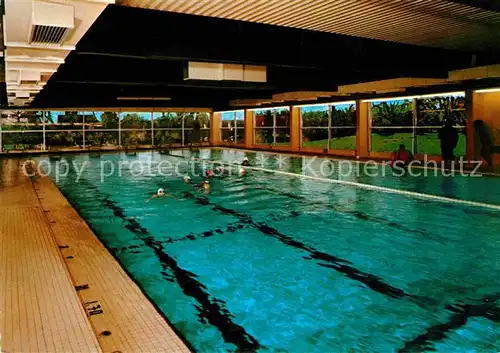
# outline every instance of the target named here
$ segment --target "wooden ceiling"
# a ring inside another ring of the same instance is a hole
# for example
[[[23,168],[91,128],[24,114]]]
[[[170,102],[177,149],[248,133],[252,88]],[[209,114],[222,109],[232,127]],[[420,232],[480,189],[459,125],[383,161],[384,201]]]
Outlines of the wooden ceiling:
[[[120,5],[188,14],[253,22],[368,38],[393,42],[458,50],[480,50],[500,48],[500,5],[495,1],[441,0],[229,0],[117,0]]]

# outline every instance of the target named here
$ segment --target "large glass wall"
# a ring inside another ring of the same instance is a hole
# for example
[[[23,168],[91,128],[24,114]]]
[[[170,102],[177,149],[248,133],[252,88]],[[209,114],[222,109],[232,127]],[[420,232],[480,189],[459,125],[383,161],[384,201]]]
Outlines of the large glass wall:
[[[90,148],[103,148],[108,147],[112,148],[118,146],[120,141],[118,129],[119,127],[119,114],[116,112],[93,112],[85,116],[85,129],[86,145]]]
[[[206,113],[183,113],[182,116],[184,123],[184,144],[198,144],[202,142],[209,142],[210,122],[210,115]]]
[[[371,103],[371,152],[392,152],[398,149],[402,143],[409,149],[414,150],[413,143],[413,134],[414,130],[413,117],[413,99],[395,99],[389,101],[375,102]]]
[[[332,105],[332,113],[331,130],[330,149],[335,150],[356,150],[356,102],[345,102]]]
[[[281,146],[288,146],[290,143],[290,109],[286,107],[284,108],[276,108],[270,109],[254,110],[255,138],[255,143],[259,144]]]
[[[121,143],[125,148],[139,146],[152,146],[152,131],[151,127],[152,123],[152,113],[148,112],[124,112],[120,114],[121,128]]]
[[[201,132],[200,131],[201,137],[200,142],[203,143],[209,143],[210,141],[210,137],[211,119],[210,114],[202,112],[203,113],[197,113],[196,119],[197,118],[198,119],[200,124]]]
[[[458,142],[454,152],[456,157],[465,156],[466,152],[466,121],[467,119],[465,105],[465,96],[462,94],[423,98],[417,100],[417,108],[418,114],[415,137],[416,141],[416,153],[432,155],[440,155],[441,151],[439,135],[439,131],[446,121],[451,121],[459,136]]]
[[[100,149],[121,146],[129,149],[138,146],[151,147],[149,146],[170,144],[187,145],[191,143],[209,142],[210,136],[210,114],[206,113],[138,112],[64,111],[3,111],[0,120],[0,144],[3,152],[15,151],[37,151],[50,150],[50,151],[93,148]]]
[[[354,150],[356,147],[356,107],[355,102],[345,102],[329,105],[320,105],[306,106],[301,108],[302,125],[302,147],[307,148],[344,150]]]
[[[315,106],[301,107],[302,127],[302,147],[307,148],[328,149],[329,139],[330,137],[329,132],[330,126],[329,117],[331,113],[328,111],[331,109],[329,105]]]
[[[441,155],[441,149],[439,135],[439,131],[444,125],[446,121],[451,121],[453,126],[458,133],[459,137],[454,156],[465,156],[466,140],[465,134],[466,126],[465,94],[461,93],[445,95],[441,94],[414,98],[387,100],[371,103],[371,152],[392,152],[398,149],[400,144],[404,144],[407,149],[411,150],[414,154]]]
[[[43,112],[33,111],[10,111],[2,114],[1,123],[2,138],[1,143],[3,151],[18,150],[31,150],[36,151],[43,150]]]
[[[154,144],[158,146],[167,145],[182,145],[183,141],[183,135],[182,130],[183,124],[182,119],[182,115],[174,113],[166,112],[157,112],[153,113],[154,123]]]
[[[84,115],[80,114],[76,111],[48,111],[46,115],[45,133],[46,139],[46,148],[51,151],[63,149],[79,149],[84,147],[83,130],[83,121]]]
[[[226,112],[221,113],[221,136],[222,142],[227,143],[236,143],[241,144],[245,142],[244,110],[240,111]]]

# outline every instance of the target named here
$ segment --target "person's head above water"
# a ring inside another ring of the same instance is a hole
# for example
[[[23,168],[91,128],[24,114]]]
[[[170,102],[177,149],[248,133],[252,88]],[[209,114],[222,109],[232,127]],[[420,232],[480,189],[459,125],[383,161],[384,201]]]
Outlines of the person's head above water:
[[[242,165],[247,166],[249,166],[249,161],[247,157],[246,156],[243,160]]]
[[[185,175],[183,179],[185,183],[189,184],[191,181],[191,177],[189,175]]]
[[[212,177],[214,174],[212,170],[211,169],[207,169],[205,174],[206,174],[207,177]]]
[[[246,175],[246,170],[244,168],[240,168],[239,171],[239,176],[242,176]]]
[[[165,194],[165,190],[163,188],[159,188],[157,192],[157,195],[160,196],[164,196]]]
[[[221,173],[223,171],[222,167],[216,167],[215,170],[216,173]]]

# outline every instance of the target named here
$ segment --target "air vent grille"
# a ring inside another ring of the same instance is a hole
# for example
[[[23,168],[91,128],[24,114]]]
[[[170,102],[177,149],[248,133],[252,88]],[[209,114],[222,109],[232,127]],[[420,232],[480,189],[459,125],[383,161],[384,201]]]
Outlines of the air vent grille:
[[[61,27],[41,25],[34,25],[32,29],[32,33],[30,43],[36,45],[61,45],[64,41],[66,35],[70,29],[66,27]]]

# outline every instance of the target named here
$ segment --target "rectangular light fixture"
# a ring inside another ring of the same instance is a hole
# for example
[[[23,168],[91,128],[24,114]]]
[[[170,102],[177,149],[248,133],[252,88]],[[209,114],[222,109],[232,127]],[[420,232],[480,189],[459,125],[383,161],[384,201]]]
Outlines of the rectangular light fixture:
[[[263,83],[267,82],[267,67],[260,65],[230,64],[226,63],[204,62],[198,62],[190,61],[186,63],[184,71],[184,80],[199,80],[222,81],[226,80],[230,81],[247,82],[256,82]]]
[[[318,103],[312,104],[298,105],[293,107],[302,108],[311,107],[330,106],[348,105],[352,105],[357,103],[354,101],[344,101],[342,102],[332,102]]]
[[[217,111],[213,113],[221,114],[228,113],[233,113],[244,112],[244,111],[242,108],[241,110],[237,110],[221,111]]]
[[[457,91],[455,92],[450,92],[434,94],[419,95],[413,96],[396,97],[388,98],[378,98],[363,100],[363,102],[384,102],[398,100],[420,99],[424,98],[445,97],[449,96],[464,95],[465,97],[465,91]]]
[[[496,92],[500,92],[500,88],[491,88],[487,89],[484,89],[476,90],[475,93],[483,93]]]
[[[290,106],[282,106],[278,107],[263,107],[248,109],[249,111],[253,111],[270,110],[278,110],[285,109],[290,110]]]
[[[117,100],[134,101],[169,101],[172,99],[169,97],[117,97]]]

